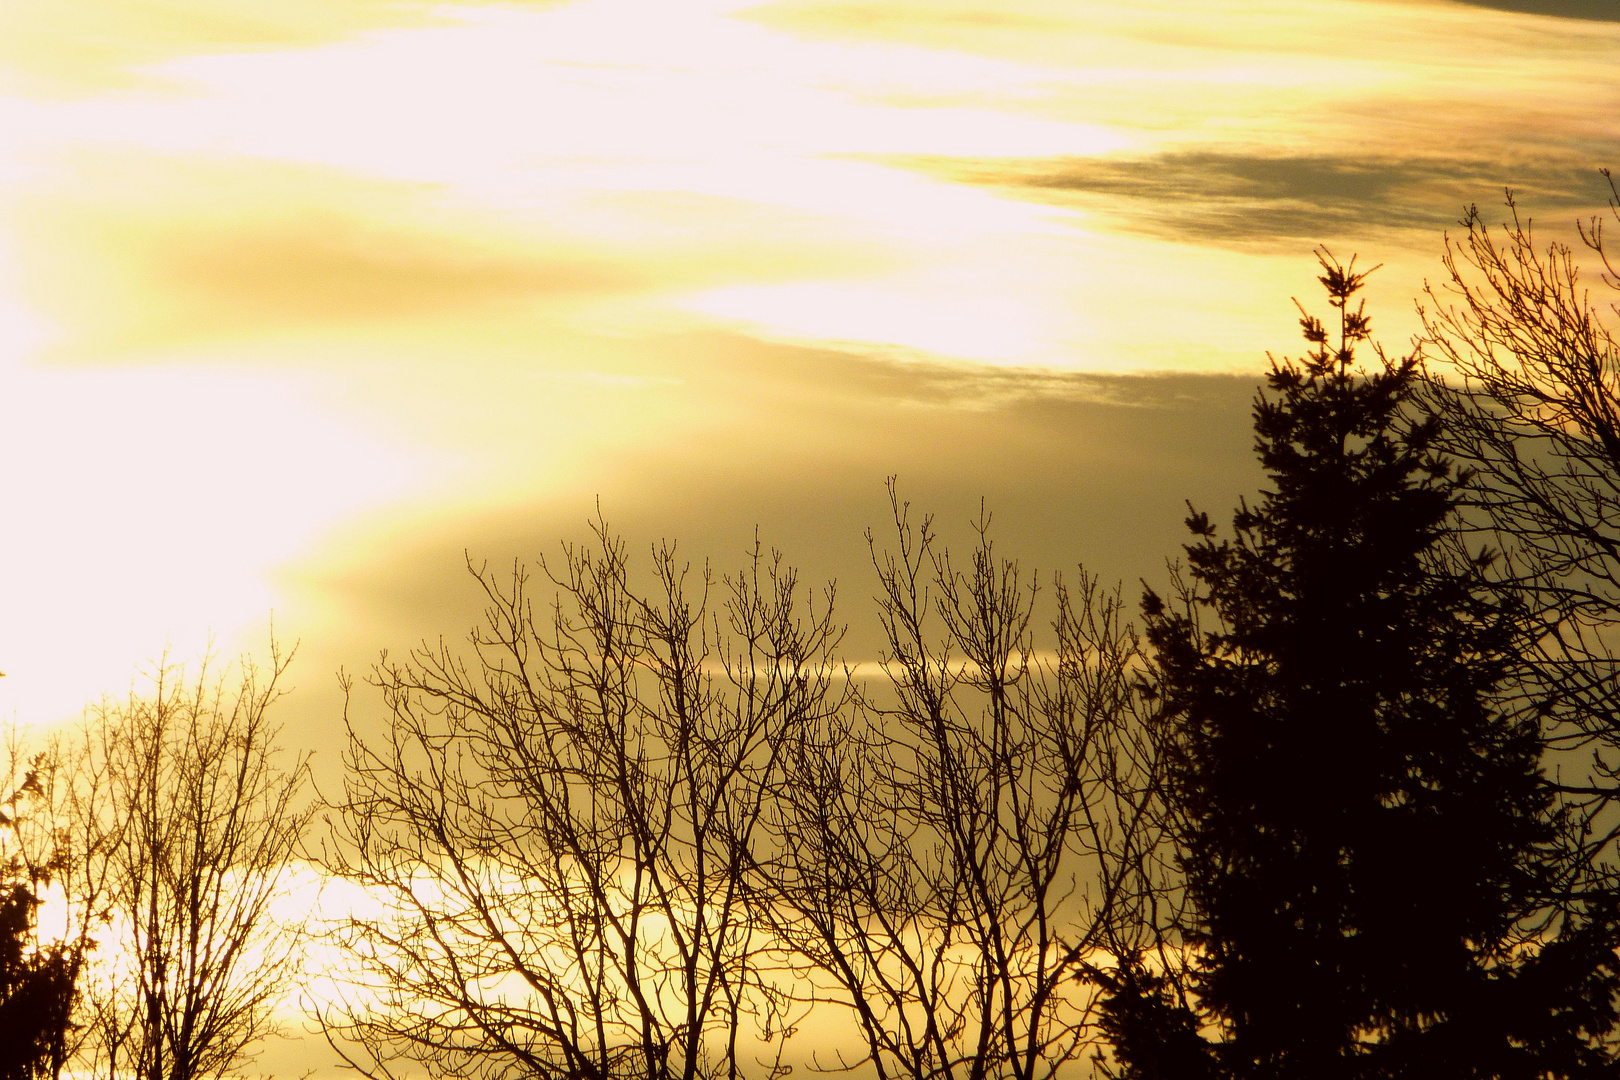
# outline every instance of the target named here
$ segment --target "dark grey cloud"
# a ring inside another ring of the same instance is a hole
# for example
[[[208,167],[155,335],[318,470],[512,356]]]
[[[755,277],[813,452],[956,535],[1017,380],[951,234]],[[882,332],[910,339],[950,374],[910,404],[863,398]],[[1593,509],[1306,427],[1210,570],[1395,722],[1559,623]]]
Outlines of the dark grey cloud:
[[[1577,19],[1611,21],[1620,21],[1620,0],[1463,0],[1471,5],[1506,11]]]
[[[1597,166],[1610,163],[1600,157],[1521,164],[1436,158],[1367,158],[1328,154],[1270,155],[1197,150],[1138,158],[1067,158],[1000,161],[949,159],[906,159],[911,166],[964,182],[1004,188],[1027,198],[1056,202],[1111,198],[1123,228],[1209,243],[1265,246],[1387,230],[1437,231],[1454,224],[1467,204],[1494,202],[1511,186],[1536,213],[1601,205],[1609,192]]]

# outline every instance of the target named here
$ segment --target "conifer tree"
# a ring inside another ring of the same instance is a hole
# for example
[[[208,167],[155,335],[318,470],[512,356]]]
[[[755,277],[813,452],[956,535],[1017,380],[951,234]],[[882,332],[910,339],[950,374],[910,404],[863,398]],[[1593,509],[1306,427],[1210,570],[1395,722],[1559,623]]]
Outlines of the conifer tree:
[[[36,937],[36,914],[41,902],[37,888],[48,881],[53,865],[35,865],[5,841],[17,837],[21,803],[42,793],[37,774],[43,760],[35,759],[18,790],[0,804],[0,828],[6,835],[0,842],[0,1080],[35,1080],[57,1076],[63,1067],[75,993],[76,964],[73,952],[65,945],[41,946]]]
[[[1165,797],[1186,892],[1185,916],[1168,931],[1186,961],[1182,971],[1155,969],[1128,955],[1100,979],[1117,1070],[1137,1080],[1164,1078],[1561,1077],[1613,1073],[1617,927],[1611,913],[1564,903],[1576,865],[1565,856],[1565,826],[1540,768],[1541,732],[1534,717],[1505,706],[1521,607],[1487,587],[1488,554],[1463,555],[1455,529],[1455,508],[1470,479],[1434,452],[1438,422],[1410,418],[1420,370],[1415,356],[1356,370],[1353,349],[1368,338],[1368,320],[1355,296],[1366,276],[1322,253],[1322,280],[1338,318],[1337,337],[1301,308],[1310,354],[1300,362],[1275,360],[1255,408],[1256,447],[1271,488],[1235,511],[1231,539],[1220,538],[1206,514],[1192,512],[1186,571],[1174,603],[1148,592],[1143,604],[1169,753]]]

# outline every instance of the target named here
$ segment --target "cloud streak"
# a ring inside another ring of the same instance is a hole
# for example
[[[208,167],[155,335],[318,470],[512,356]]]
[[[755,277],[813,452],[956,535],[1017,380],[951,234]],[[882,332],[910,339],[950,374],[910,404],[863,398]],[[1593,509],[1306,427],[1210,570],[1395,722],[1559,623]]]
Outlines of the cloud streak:
[[[1127,227],[1162,237],[1240,247],[1295,247],[1331,237],[1392,231],[1416,231],[1430,237],[1455,223],[1465,206],[1512,188],[1541,212],[1583,211],[1602,204],[1608,189],[1596,166],[1567,160],[1514,166],[1487,159],[1408,158],[1323,153],[1287,155],[1199,150],[1132,158],[1119,157],[996,161],[948,159],[899,159],[905,164],[965,183],[987,186],[1033,200],[1068,206],[1105,196]],[[1620,143],[1610,156],[1620,159]]]
[[[1472,5],[1509,12],[1598,21],[1620,21],[1620,7],[1611,0],[1461,0]]]
[[[11,229],[34,309],[52,319],[59,332],[53,355],[102,359],[207,341],[244,340],[370,324],[398,326],[435,319],[485,319],[563,300],[624,294],[647,285],[648,271],[633,261],[583,249],[576,241],[543,228],[516,229],[476,210],[447,206],[436,187],[363,179],[337,170],[264,164],[212,163],[159,155],[121,154],[78,162],[79,184],[32,188],[17,196]],[[96,195],[105,172],[124,178],[111,197]]]
[[[303,48],[346,39],[382,28],[443,23],[446,9],[407,0],[280,0],[151,0],[137,5],[114,0],[9,0],[0,7],[0,91],[71,97],[133,87],[159,87],[171,81],[150,69],[174,57]],[[529,8],[549,6],[564,0],[516,0]]]

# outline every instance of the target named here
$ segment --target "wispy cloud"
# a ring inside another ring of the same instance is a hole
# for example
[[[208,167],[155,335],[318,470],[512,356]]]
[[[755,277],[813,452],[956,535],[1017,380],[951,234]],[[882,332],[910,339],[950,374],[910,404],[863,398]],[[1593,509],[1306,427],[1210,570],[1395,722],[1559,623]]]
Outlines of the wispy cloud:
[[[413,0],[300,0],[150,0],[136,5],[118,0],[9,0],[0,7],[0,91],[57,96],[78,96],[140,86],[161,86],[171,80],[153,69],[165,61],[188,55],[238,53],[309,47],[384,28],[445,22],[446,8]],[[507,0],[537,8],[564,0]]]
[[[57,356],[108,359],[208,341],[246,340],[383,322],[396,325],[436,318],[474,319],[570,297],[617,294],[642,285],[647,274],[632,263],[590,253],[543,228],[514,229],[487,215],[446,205],[432,186],[372,180],[318,167],[202,160],[128,152],[79,160],[73,184],[32,186],[16,195],[11,228],[19,258],[28,271],[21,284],[36,311],[55,323]]]
[[[1172,152],[1137,158],[1104,157],[1039,160],[899,159],[917,169],[1055,204],[1101,207],[1096,197],[1108,197],[1107,212],[1117,224],[1167,238],[1252,248],[1292,247],[1350,235],[1362,237],[1394,230],[1418,230],[1428,238],[1456,222],[1465,205],[1496,199],[1510,187],[1541,212],[1582,211],[1602,204],[1609,191],[1596,163],[1620,157],[1620,139],[1606,158],[1597,153],[1582,164],[1566,153],[1556,160],[1514,163],[1476,158],[1370,156],[1358,154],[1276,154],[1205,150]]]
[[[1611,0],[1461,0],[1472,5],[1511,12],[1576,19],[1612,21],[1620,21],[1620,7]]]

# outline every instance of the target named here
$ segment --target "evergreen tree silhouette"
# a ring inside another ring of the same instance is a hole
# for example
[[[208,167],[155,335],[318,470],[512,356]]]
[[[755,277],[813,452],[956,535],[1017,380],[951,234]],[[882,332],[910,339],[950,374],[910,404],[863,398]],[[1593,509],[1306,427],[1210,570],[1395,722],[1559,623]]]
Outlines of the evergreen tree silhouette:
[[[1540,770],[1542,743],[1537,718],[1504,704],[1523,610],[1487,587],[1485,554],[1468,558],[1456,541],[1455,512],[1470,479],[1431,450],[1439,427],[1406,407],[1419,379],[1415,355],[1355,371],[1354,348],[1369,337],[1359,274],[1322,251],[1322,280],[1339,321],[1336,347],[1326,326],[1300,308],[1310,354],[1299,362],[1275,359],[1254,411],[1257,450],[1271,488],[1234,512],[1232,539],[1219,538],[1207,515],[1192,512],[1185,576],[1174,604],[1149,591],[1143,601],[1169,749],[1165,794],[1188,904],[1176,934],[1186,951],[1183,971],[1154,970],[1127,955],[1104,979],[1104,1027],[1115,1043],[1116,1070],[1136,1080],[1213,1076],[1246,1080],[1613,1075],[1617,980],[1613,913],[1561,903],[1576,868],[1565,854],[1565,823]]]
[[[64,1064],[75,989],[74,965],[69,950],[63,947],[40,947],[35,940],[36,916],[40,901],[36,887],[47,882],[52,867],[31,865],[19,855],[0,865],[0,1080],[41,1080],[58,1075]],[[36,771],[29,771],[19,791],[0,806],[0,827],[12,827],[21,797],[40,792]]]

